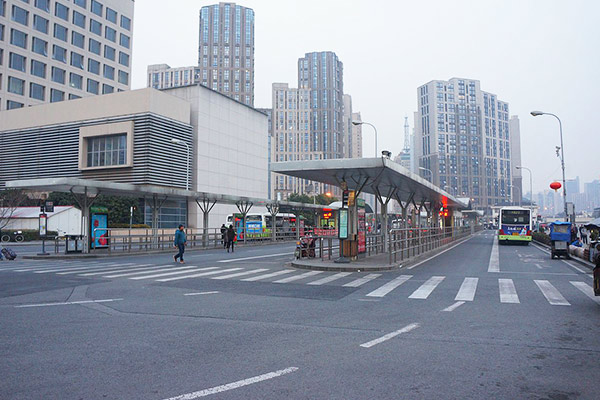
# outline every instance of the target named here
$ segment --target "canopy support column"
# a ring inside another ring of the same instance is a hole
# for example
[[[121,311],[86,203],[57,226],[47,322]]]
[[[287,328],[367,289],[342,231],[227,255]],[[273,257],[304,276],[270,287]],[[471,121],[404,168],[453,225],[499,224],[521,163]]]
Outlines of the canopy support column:
[[[200,199],[195,199],[196,202],[200,209],[203,213],[203,247],[208,247],[208,238],[209,234],[208,230],[209,222],[209,214],[212,210],[215,205],[217,201],[209,199],[205,197],[200,201]]]
[[[245,244],[246,242],[247,235],[246,222],[246,217],[251,208],[252,208],[253,204],[251,201],[242,200],[242,201],[235,202],[238,209],[242,215],[243,219],[243,226],[242,230],[243,234],[243,240]]]
[[[375,188],[377,200],[381,205],[381,210],[383,222],[382,224],[383,240],[384,247],[383,252],[387,252],[388,231],[388,220],[387,207],[390,202],[397,192],[398,188],[390,188],[389,192],[384,201],[382,196],[378,187]]]
[[[276,202],[274,203],[265,204],[268,211],[271,215],[271,222],[272,226],[271,229],[272,241],[275,242],[276,240],[276,216],[279,212],[279,203]]]
[[[70,192],[77,203],[80,207],[82,211],[82,217],[81,232],[83,240],[83,253],[89,253],[90,249],[90,243],[89,239],[90,235],[89,229],[90,215],[90,208],[94,203],[98,197],[99,193],[88,197],[88,188],[85,186],[83,194],[77,194],[73,192],[73,188],[69,189]]]

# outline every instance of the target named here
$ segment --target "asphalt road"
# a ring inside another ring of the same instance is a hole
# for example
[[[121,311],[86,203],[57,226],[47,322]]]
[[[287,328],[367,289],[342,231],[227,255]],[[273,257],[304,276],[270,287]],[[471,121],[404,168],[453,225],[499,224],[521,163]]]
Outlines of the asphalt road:
[[[0,399],[15,399],[249,399],[597,399],[600,380],[600,301],[591,295],[591,271],[575,263],[553,259],[537,246],[494,246],[493,234],[484,232],[416,267],[372,274],[293,270],[285,265],[294,249],[290,244],[239,249],[234,253],[212,251],[189,253],[186,265],[174,264],[170,255],[152,255],[87,261],[3,261],[0,268]]]

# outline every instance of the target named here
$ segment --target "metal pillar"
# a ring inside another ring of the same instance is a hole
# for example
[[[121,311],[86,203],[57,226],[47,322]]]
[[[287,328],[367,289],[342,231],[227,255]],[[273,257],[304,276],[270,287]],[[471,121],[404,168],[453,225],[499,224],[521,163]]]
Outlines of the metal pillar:
[[[86,186],[83,194],[77,194],[73,192],[73,188],[70,189],[70,192],[80,207],[82,211],[82,219],[81,230],[83,241],[83,253],[89,253],[90,248],[89,247],[89,229],[90,211],[90,207],[93,205],[100,193],[99,192],[92,196],[88,197],[88,188]]]
[[[162,206],[167,199],[167,196],[165,196],[161,199],[158,198],[158,195],[153,195],[152,200],[151,208],[152,216],[152,248],[159,248],[158,235],[159,215],[159,211]]]
[[[208,247],[208,238],[209,234],[208,230],[209,220],[209,214],[215,205],[217,200],[211,200],[206,198],[202,198],[202,200],[196,198],[195,201],[203,213],[203,247]]]
[[[272,229],[272,241],[275,242],[276,240],[276,216],[279,212],[279,203],[275,202],[275,203],[266,204],[266,207],[268,211],[271,215],[272,221],[271,219]]]
[[[242,218],[243,223],[244,243],[246,243],[247,234],[246,223],[246,216],[252,207],[253,203],[249,201],[244,200],[236,202],[236,205],[238,209],[242,215],[243,219]]]
[[[376,196],[377,200],[381,203],[381,209],[383,222],[382,225],[383,237],[383,241],[384,247],[383,252],[387,252],[388,230],[388,223],[387,206],[392,198],[394,197],[398,189],[396,188],[391,188],[384,202],[378,187],[375,187]]]

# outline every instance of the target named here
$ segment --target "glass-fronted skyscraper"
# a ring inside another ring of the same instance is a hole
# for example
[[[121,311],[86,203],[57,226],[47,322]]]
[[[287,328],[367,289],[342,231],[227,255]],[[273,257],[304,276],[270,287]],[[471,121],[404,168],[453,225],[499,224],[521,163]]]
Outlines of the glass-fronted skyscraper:
[[[457,197],[471,197],[475,208],[487,210],[492,206],[513,200],[517,202],[522,193],[520,172],[514,168],[520,163],[520,147],[518,129],[518,119],[509,120],[509,104],[498,99],[496,95],[480,90],[480,81],[469,79],[454,78],[447,81],[431,81],[417,89],[418,111],[415,115],[415,144],[416,166],[426,168],[419,171],[423,177]],[[513,198],[514,186],[518,187]]]
[[[130,82],[134,0],[0,0],[0,111],[51,102],[58,102],[87,96],[111,93],[130,89]]]
[[[219,3],[219,4],[202,7],[200,11],[199,51],[198,64],[201,84],[226,95],[250,106],[254,106],[254,33],[255,15],[253,10],[233,3]]]

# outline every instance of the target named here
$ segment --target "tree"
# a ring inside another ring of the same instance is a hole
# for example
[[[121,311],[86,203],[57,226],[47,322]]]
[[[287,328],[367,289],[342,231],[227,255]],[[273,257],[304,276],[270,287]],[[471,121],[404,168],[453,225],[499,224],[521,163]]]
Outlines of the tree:
[[[22,190],[18,189],[6,189],[1,191],[0,192],[0,230],[6,227],[9,223],[14,213],[18,207],[23,205],[26,201],[27,197],[26,193]]]

